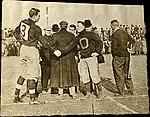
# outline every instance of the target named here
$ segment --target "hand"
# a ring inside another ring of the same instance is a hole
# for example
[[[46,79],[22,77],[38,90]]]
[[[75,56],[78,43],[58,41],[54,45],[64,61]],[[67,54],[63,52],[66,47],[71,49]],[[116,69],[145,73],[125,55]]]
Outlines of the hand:
[[[76,55],[75,57],[75,61],[78,63],[80,60]]]
[[[95,57],[93,56],[98,56],[99,54],[95,52],[90,55],[92,56]]]
[[[40,50],[41,48],[41,46],[42,45],[38,44],[37,43],[36,48]]]
[[[61,51],[57,50],[55,50],[54,53],[57,57],[61,56]]]
[[[127,48],[128,52],[131,53],[131,49]]]

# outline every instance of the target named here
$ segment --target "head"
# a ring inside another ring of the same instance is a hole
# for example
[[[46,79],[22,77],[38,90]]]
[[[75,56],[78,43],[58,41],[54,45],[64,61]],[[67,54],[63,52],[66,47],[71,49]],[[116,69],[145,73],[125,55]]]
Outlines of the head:
[[[94,27],[92,31],[97,34],[99,34],[99,32],[97,28],[98,27]]]
[[[81,21],[77,21],[77,30],[78,32],[82,32],[84,29],[85,31],[85,27],[83,22]]]
[[[72,23],[69,27],[69,32],[70,32],[74,34],[76,33],[76,26],[73,24]]]
[[[52,31],[54,32],[58,32],[59,30],[59,26],[57,24],[53,24],[52,27]]]
[[[112,20],[111,22],[111,26],[112,30],[116,30],[114,29],[119,28],[119,24],[118,20]]]
[[[61,21],[59,24],[61,29],[67,29],[68,23],[65,21]]]
[[[50,36],[52,33],[51,32],[51,28],[46,28],[45,30],[44,28],[45,34],[46,36]]]
[[[29,16],[33,21],[38,22],[40,18],[40,10],[35,8],[32,8],[29,12]]]
[[[84,23],[86,31],[92,31],[93,27],[91,21],[89,20],[85,20]]]

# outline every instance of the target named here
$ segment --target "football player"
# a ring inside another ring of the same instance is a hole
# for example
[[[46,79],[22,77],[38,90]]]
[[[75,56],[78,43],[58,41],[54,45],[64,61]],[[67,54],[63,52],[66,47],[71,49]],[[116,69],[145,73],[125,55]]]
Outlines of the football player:
[[[97,65],[98,63],[96,55],[97,56],[98,56],[102,49],[102,46],[99,46],[103,43],[98,35],[92,32],[88,31],[85,30],[85,25],[82,21],[78,21],[77,24],[77,30],[79,33],[79,34],[69,45],[62,50],[62,52],[63,54],[70,51],[73,48],[77,45],[79,45],[81,49],[80,52],[80,58],[81,58],[79,63],[78,64],[79,71],[80,77],[80,81],[84,83],[86,87],[87,95],[85,95],[85,98],[89,98],[90,96],[90,77],[88,76],[91,76],[92,81],[95,85],[97,90],[97,97],[98,99],[102,99],[102,93],[101,86],[100,82],[101,80],[98,73]]]
[[[22,44],[20,52],[21,61],[22,73],[19,77],[17,81],[15,92],[15,96],[13,102],[16,103],[21,102],[23,101],[19,98],[20,90],[25,80],[27,80],[28,87],[29,89],[30,99],[29,104],[40,104],[41,102],[37,100],[37,98],[35,94],[37,78],[39,75],[39,53],[37,47],[39,41],[43,46],[45,46],[46,47],[58,57],[62,54],[61,53],[59,50],[54,50],[46,40],[45,41],[43,35],[42,37],[42,32],[41,28],[37,25],[35,23],[39,21],[40,17],[40,10],[35,8],[31,8],[31,9],[29,12],[29,18],[21,21],[18,27],[15,29],[14,34],[14,35],[18,42],[19,42]]]

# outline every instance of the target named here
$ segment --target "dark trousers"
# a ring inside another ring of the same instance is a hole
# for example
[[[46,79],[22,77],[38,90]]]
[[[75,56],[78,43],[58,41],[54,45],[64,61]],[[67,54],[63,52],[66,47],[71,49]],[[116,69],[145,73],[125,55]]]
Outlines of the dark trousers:
[[[108,51],[109,47],[107,46],[105,46],[105,54],[106,54],[110,53]]]
[[[120,57],[117,56],[113,57],[112,63],[114,76],[116,84],[117,87],[120,94],[123,95],[125,94],[125,85],[127,89],[127,91],[132,92],[133,92],[133,83],[131,78],[128,78],[129,67],[130,61],[130,57]]]
[[[48,89],[48,81],[50,78],[50,69],[51,71],[50,66],[51,65],[41,64],[41,82],[42,90],[43,90],[47,91]]]

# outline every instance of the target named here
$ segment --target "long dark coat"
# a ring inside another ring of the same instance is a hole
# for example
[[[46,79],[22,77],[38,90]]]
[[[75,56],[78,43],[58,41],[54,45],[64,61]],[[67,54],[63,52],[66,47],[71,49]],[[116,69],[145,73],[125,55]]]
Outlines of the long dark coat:
[[[67,54],[64,55],[59,58],[58,58],[54,55],[52,56],[51,61],[51,74],[50,81],[51,87],[60,87],[62,88],[70,86],[78,86],[79,84],[78,73],[77,66],[77,62],[75,60],[75,56],[77,53],[76,49],[75,47],[72,51]],[[74,38],[74,35],[64,29],[62,29],[57,33],[53,34],[52,38],[55,40],[55,45],[53,46],[61,51],[64,48],[71,43]]]

